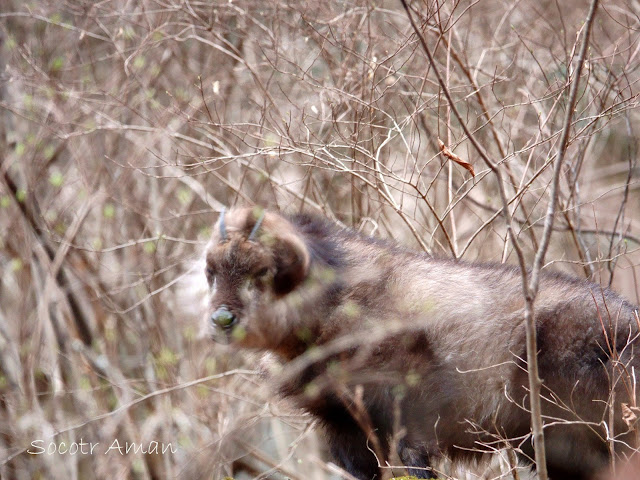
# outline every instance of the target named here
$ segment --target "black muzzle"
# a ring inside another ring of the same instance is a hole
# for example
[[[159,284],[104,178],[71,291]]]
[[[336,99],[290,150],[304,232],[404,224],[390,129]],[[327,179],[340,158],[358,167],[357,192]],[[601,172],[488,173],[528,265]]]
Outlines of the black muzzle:
[[[224,330],[229,330],[237,323],[237,319],[235,315],[230,311],[226,305],[221,305],[211,316],[211,321],[215,326]]]

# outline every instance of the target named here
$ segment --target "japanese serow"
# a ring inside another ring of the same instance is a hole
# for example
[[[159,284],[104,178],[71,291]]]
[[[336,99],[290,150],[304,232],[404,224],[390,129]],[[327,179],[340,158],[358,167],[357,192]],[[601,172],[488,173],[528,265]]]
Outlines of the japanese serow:
[[[436,258],[344,229],[316,216],[305,215],[286,216],[256,208],[238,208],[222,214],[206,251],[206,272],[211,288],[208,316],[213,339],[239,347],[272,352],[284,363],[278,390],[320,421],[336,461],[354,477],[364,480],[379,479],[393,448],[410,474],[420,478],[436,478],[437,459],[472,460],[487,452],[510,444],[524,462],[533,457],[530,423],[522,283],[520,269],[498,264],[474,264]],[[635,375],[640,364],[637,357],[639,324],[637,308],[610,290],[590,282],[555,273],[543,273],[535,306],[539,367],[543,385],[542,407],[545,429],[547,466],[551,480],[590,479],[606,475],[611,456],[632,453],[636,437],[627,413],[635,411]]]

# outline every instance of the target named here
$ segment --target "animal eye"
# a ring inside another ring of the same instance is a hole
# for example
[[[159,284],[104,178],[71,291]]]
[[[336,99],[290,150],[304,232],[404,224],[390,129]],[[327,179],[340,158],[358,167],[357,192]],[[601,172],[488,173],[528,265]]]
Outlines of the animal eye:
[[[263,277],[269,273],[269,269],[268,267],[264,267],[257,271],[255,275],[256,278],[260,278]]]
[[[205,270],[205,272],[207,279],[212,280],[215,275],[215,269],[211,266],[207,266]]]

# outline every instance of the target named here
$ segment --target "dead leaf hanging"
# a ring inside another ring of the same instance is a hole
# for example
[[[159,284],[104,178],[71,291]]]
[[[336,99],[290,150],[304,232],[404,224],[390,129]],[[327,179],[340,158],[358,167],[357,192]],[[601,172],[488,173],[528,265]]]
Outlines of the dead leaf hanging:
[[[638,415],[640,412],[640,408],[631,406],[625,403],[621,403],[622,414],[622,418],[630,430],[635,430],[636,426],[635,426],[638,420]]]
[[[473,167],[470,163],[463,161],[459,156],[454,153],[442,142],[440,138],[438,138],[438,144],[441,152],[444,156],[458,164],[467,170],[475,177],[475,173]]]

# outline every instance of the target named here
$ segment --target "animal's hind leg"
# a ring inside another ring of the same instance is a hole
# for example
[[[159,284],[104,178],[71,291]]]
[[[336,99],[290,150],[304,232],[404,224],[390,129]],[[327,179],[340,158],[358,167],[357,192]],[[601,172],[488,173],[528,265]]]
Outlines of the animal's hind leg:
[[[600,437],[583,425],[556,425],[545,430],[545,444],[547,471],[550,480],[592,480],[599,477],[608,469],[609,461],[607,446]],[[523,450],[532,458],[534,454],[532,445],[528,444]]]
[[[571,469],[567,469],[559,465],[547,465],[547,471],[549,480],[589,480],[593,478],[593,477],[584,472],[577,472]]]
[[[430,456],[427,449],[422,445],[411,443],[405,435],[398,443],[398,454],[409,475],[418,478],[424,479],[437,478],[437,477],[431,468]]]

